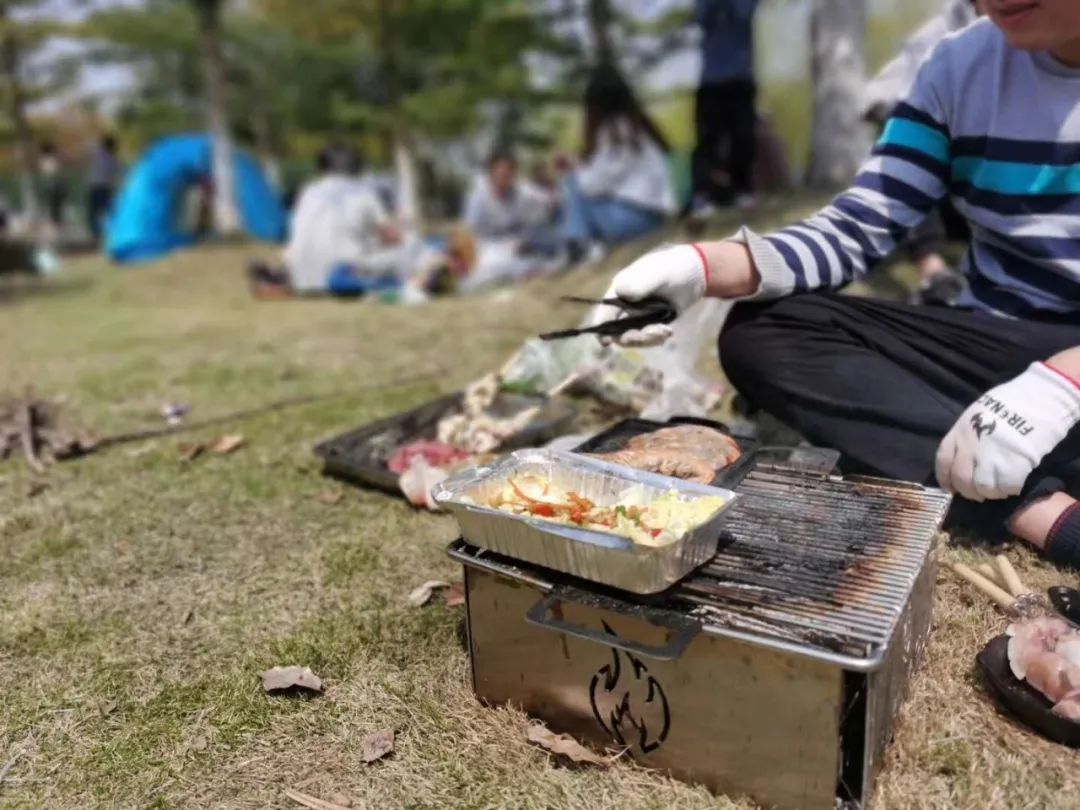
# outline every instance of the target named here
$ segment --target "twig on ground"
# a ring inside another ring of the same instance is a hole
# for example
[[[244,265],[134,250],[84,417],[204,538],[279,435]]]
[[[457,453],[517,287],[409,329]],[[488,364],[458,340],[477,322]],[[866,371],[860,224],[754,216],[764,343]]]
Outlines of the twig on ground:
[[[22,448],[28,465],[37,473],[42,473],[46,470],[37,453],[35,431],[35,423],[33,398],[28,394],[24,402],[19,404],[19,425]]]
[[[18,760],[23,757],[35,737],[32,729],[27,734],[20,746],[0,769],[0,785],[2,785],[5,779]]]
[[[287,797],[300,804],[313,810],[352,810],[342,805],[317,798],[292,789],[286,788],[284,792]]]
[[[126,432],[104,437],[95,444],[91,450],[95,451],[118,445],[158,438],[201,429],[294,407],[348,397],[363,391],[384,390],[434,379],[444,376],[443,372],[431,371],[390,380],[386,382],[357,387],[348,390],[286,398],[262,405],[236,411],[207,419],[162,427],[151,428]]]

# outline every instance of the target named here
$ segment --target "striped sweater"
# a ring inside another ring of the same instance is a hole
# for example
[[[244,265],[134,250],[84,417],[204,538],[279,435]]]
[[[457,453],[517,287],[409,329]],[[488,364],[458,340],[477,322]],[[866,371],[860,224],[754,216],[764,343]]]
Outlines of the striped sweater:
[[[770,298],[813,289],[839,288],[874,267],[947,195],[972,226],[972,242],[962,265],[971,287],[961,305],[1010,316],[1080,320],[1080,70],[1065,67],[1048,54],[1024,52],[1010,47],[989,20],[982,20],[942,41],[924,65],[907,101],[899,105],[851,188],[806,220],[763,237],[744,228],[735,239],[747,243],[763,281],[755,298]]]

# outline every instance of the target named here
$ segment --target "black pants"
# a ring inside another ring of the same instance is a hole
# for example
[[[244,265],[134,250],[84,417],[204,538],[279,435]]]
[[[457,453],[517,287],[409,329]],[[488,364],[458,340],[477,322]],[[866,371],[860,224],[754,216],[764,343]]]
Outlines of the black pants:
[[[728,203],[734,195],[751,191],[756,148],[755,133],[756,122],[755,111],[756,86],[752,78],[719,83],[701,84],[696,95],[695,119],[697,142],[692,158],[693,192],[706,195],[716,203]]]
[[[113,193],[111,186],[93,185],[88,188],[87,205],[87,224],[90,232],[96,241],[101,235],[105,218],[110,211],[112,203]]]
[[[934,463],[938,445],[964,409],[983,392],[1021,373],[1031,363],[1080,344],[1080,323],[1021,321],[975,312],[826,294],[805,294],[765,303],[742,303],[735,307],[720,338],[720,359],[729,378],[743,396],[803,434],[811,442],[841,450],[843,470],[935,484]],[[994,519],[1004,519],[1023,502],[1063,489],[1080,497],[1080,431],[1075,429],[1028,479],[1023,496],[989,505]]]

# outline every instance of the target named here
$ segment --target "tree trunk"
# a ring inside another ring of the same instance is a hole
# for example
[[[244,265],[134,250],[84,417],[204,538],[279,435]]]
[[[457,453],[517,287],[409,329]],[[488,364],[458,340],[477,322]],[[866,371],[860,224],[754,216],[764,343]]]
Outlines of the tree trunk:
[[[22,214],[31,226],[36,224],[41,212],[37,193],[39,186],[37,155],[33,134],[26,113],[25,95],[21,77],[21,55],[16,37],[9,30],[4,37],[2,44],[3,71],[8,82],[9,98],[8,113],[14,129]]]
[[[403,121],[400,111],[401,99],[403,95],[398,68],[401,47],[399,38],[401,34],[395,21],[395,6],[392,0],[379,0],[377,8],[377,25],[380,65],[387,94],[391,125],[389,133],[395,174],[397,198],[397,218],[407,229],[419,231],[422,227],[423,213],[421,205],[421,181],[415,143],[407,123]]]
[[[813,125],[811,149],[807,174],[807,184],[820,187],[840,187],[850,182],[867,153],[869,142],[868,130],[860,115],[861,89],[864,82],[864,45],[866,14],[863,0],[813,0],[811,12],[811,73],[813,85]]]
[[[411,230],[419,230],[422,226],[422,212],[420,198],[420,180],[418,160],[415,148],[407,133],[399,128],[395,133],[393,140],[393,155],[397,192],[397,215],[402,224]]]
[[[199,34],[204,83],[207,124],[212,146],[213,214],[214,228],[219,235],[233,235],[241,229],[236,202],[232,153],[233,149],[227,113],[225,72],[222,53],[220,16],[223,0],[195,0],[199,26]]]
[[[614,17],[610,0],[588,0],[588,20],[590,32],[595,50],[596,61],[597,65],[615,65],[615,51],[611,37],[611,30]]]
[[[255,112],[253,123],[253,129],[256,147],[264,173],[269,183],[276,189],[280,191],[283,184],[283,177],[270,118],[263,108]]]

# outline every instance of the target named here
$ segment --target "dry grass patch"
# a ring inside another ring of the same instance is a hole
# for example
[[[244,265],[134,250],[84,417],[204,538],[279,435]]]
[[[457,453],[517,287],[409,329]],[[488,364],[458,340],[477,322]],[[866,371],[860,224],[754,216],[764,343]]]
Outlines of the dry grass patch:
[[[524,740],[522,714],[478,706],[469,689],[467,657],[460,643],[460,612],[434,602],[420,611],[405,605],[407,592],[425,579],[461,577],[443,553],[455,530],[449,518],[420,513],[386,496],[344,488],[322,478],[310,447],[323,438],[449,391],[500,363],[529,335],[573,322],[580,310],[556,305],[559,294],[602,292],[609,274],[591,269],[478,298],[440,301],[419,310],[330,300],[256,304],[248,296],[242,278],[246,248],[206,247],[149,267],[115,270],[94,259],[75,263],[61,278],[38,284],[0,280],[0,362],[6,388],[34,384],[40,395],[62,399],[69,414],[102,433],[158,424],[163,401],[189,402],[192,420],[289,398],[337,394],[291,408],[257,414],[228,427],[193,431],[184,441],[210,441],[222,432],[242,432],[247,443],[233,454],[181,461],[173,438],[127,445],[49,470],[46,491],[28,498],[31,475],[18,463],[0,467],[0,766],[25,745],[0,788],[0,807],[289,807],[285,786],[323,797],[341,793],[371,808],[724,808],[745,806],[621,761],[609,771],[564,769]],[[878,805],[891,808],[1074,807],[1080,786],[1074,755],[1031,736],[995,711],[973,672],[973,654],[1003,623],[993,612],[943,574],[931,650],[880,783]],[[325,696],[301,700],[266,697],[257,674],[273,664],[309,664],[327,683]],[[395,753],[372,766],[362,764],[359,741],[385,726],[398,731]],[[1021,575],[1040,587],[1061,578],[1033,557],[1022,554]],[[637,244],[610,258],[612,268],[642,249]],[[344,492],[334,504],[319,499],[330,490]]]

